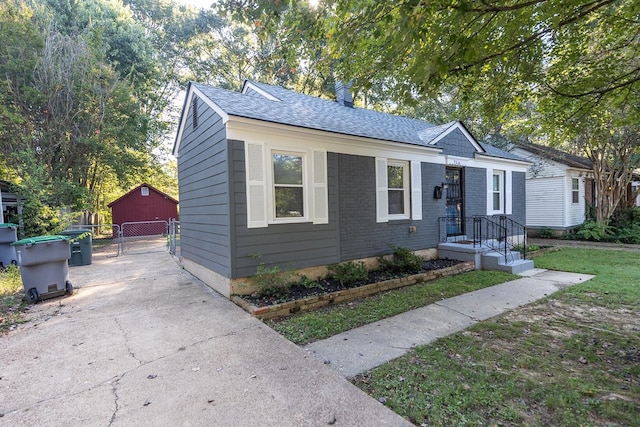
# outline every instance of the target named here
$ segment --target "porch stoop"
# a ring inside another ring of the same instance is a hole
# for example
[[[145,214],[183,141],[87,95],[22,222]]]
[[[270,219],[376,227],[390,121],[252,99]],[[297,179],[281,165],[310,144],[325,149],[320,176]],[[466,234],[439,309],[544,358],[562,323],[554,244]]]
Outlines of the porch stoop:
[[[481,255],[482,269],[487,270],[505,271],[514,274],[518,274],[534,268],[534,264],[532,260],[528,260],[520,259],[520,252],[509,251],[507,255],[507,262],[505,262],[505,256],[495,251],[490,251]]]
[[[473,244],[451,243],[441,243],[438,247],[438,257],[442,259],[448,259],[464,261],[474,261],[477,269],[503,271],[516,274],[535,268],[532,260],[524,260],[520,258],[520,253],[516,251],[509,251],[507,254],[507,260],[505,263],[505,256],[489,247],[485,246],[473,247]]]

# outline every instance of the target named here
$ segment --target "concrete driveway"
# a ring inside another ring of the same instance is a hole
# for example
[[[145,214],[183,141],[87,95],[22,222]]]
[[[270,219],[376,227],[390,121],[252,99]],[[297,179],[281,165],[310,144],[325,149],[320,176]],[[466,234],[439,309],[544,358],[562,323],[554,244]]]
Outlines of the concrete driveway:
[[[77,290],[73,296],[36,304],[29,313],[29,322],[0,338],[0,425],[21,426],[160,426],[171,425],[198,426],[305,426],[337,425],[348,426],[398,426],[411,424],[366,395],[328,367],[207,287],[182,269],[166,251],[109,258],[95,257],[93,265],[70,268],[70,278]]]

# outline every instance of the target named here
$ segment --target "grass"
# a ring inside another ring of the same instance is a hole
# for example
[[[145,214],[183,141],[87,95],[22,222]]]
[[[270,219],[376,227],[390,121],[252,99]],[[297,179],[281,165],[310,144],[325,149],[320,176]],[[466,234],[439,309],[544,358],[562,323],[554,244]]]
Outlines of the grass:
[[[416,425],[560,425],[567,426],[618,425],[639,426],[640,421],[640,322],[637,315],[640,305],[640,254],[605,250],[566,248],[561,251],[536,257],[536,266],[598,275],[589,282],[571,287],[535,304],[515,310],[428,345],[420,347],[402,357],[352,379],[353,383]]]
[[[23,309],[28,305],[24,300],[24,292],[18,266],[10,266],[0,271],[0,334],[9,330],[13,325],[25,322],[22,313]]]
[[[447,298],[507,281],[516,277],[508,273],[481,271],[475,271],[444,278],[378,294],[360,301],[344,304],[275,321],[267,321],[267,324],[291,341],[297,344],[304,344],[321,339],[419,307]]]

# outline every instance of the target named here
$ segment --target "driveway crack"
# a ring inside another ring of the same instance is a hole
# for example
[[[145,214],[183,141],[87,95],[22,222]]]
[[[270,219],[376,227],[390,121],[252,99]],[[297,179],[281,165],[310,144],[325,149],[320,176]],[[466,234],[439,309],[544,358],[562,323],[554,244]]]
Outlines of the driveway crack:
[[[129,340],[127,332],[124,329],[122,325],[118,319],[114,317],[114,320],[120,330],[121,331],[125,341],[124,343],[127,350],[130,356],[137,361],[138,361],[139,365],[143,365],[143,361],[136,357],[135,353],[132,350],[129,344]]]
[[[119,408],[119,397],[117,388],[118,388],[119,381],[125,374],[121,375],[123,376],[118,377],[113,381],[111,383],[112,389],[112,393],[114,396],[114,403],[115,407],[110,420],[108,426],[110,426],[115,422]]]

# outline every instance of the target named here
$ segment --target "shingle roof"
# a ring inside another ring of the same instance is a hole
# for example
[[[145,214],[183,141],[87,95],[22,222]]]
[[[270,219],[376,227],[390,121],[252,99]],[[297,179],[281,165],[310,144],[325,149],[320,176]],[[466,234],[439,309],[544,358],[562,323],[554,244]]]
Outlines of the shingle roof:
[[[111,207],[117,203],[118,203],[142,187],[147,187],[157,193],[163,196],[176,204],[179,204],[179,201],[167,194],[159,190],[152,186],[145,183],[142,183],[116,199],[109,203],[107,207]]]
[[[252,96],[239,92],[231,91],[193,82],[191,84],[211,100],[226,113],[230,115],[281,124],[348,135],[366,137],[388,141],[443,148],[439,142],[434,146],[433,141],[458,122],[452,122],[437,126],[427,122],[396,115],[360,108],[347,107],[333,101],[302,94],[280,87],[248,80],[245,85],[253,86],[277,99],[271,100],[261,96]],[[484,155],[523,161],[521,158],[496,148],[488,150]]]
[[[478,142],[484,148],[486,152],[485,154],[489,156],[513,160],[527,161],[521,157],[506,151],[484,142]]]
[[[540,157],[550,160],[572,167],[582,169],[592,169],[592,163],[590,159],[570,154],[554,148],[531,143],[515,142],[515,146],[528,151]]]

